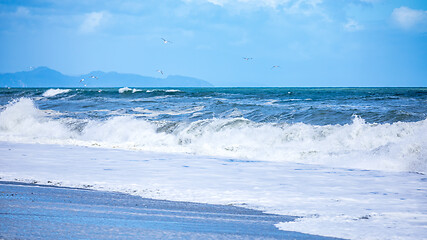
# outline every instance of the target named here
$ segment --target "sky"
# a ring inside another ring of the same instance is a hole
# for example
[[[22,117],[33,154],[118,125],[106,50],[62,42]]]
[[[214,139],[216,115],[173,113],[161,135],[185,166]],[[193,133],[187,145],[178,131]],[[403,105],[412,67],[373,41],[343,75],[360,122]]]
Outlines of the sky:
[[[46,66],[69,75],[78,75],[97,70],[108,72],[132,73],[155,77],[165,77],[169,75],[181,75],[199,78],[208,81],[216,86],[253,86],[312,87],[427,86],[427,1],[423,0],[146,0],[142,1],[136,0],[0,0],[0,73],[27,71],[33,67]],[[164,43],[163,38],[171,42]],[[163,70],[163,76],[157,70]]]

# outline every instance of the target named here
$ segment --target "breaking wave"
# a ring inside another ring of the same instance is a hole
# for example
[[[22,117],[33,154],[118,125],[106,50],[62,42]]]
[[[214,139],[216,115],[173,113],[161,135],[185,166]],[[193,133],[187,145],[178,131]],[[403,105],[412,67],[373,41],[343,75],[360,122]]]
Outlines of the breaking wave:
[[[67,93],[71,91],[71,89],[49,89],[45,92],[44,92],[42,96],[45,97],[51,97],[61,94]]]
[[[324,164],[338,167],[393,171],[408,171],[427,172],[427,139],[424,135],[427,131],[427,119],[416,122],[402,122],[378,124],[371,124],[356,116],[350,124],[321,126],[301,123],[290,124],[282,123],[258,123],[243,118],[209,119],[191,122],[149,121],[128,116],[119,116],[103,120],[65,118],[53,119],[44,111],[37,108],[31,99],[22,98],[8,104],[0,114],[0,139],[4,141],[55,144],[70,144],[84,146],[96,146],[138,150],[196,154],[265,161],[284,161],[317,164]]]
[[[121,88],[117,91],[120,93],[131,92],[133,93],[140,92],[143,90],[136,89],[132,89],[128,87],[123,87],[124,88]]]

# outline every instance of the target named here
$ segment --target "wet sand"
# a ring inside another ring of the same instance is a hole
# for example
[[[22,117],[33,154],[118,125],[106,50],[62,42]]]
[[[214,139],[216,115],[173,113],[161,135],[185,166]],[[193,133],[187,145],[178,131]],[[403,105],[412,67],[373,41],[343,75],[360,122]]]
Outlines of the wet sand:
[[[13,182],[0,181],[0,239],[333,239],[324,237],[293,232],[280,231],[273,225],[280,222],[293,221],[297,217],[268,214],[257,211],[233,206],[229,206],[168,201],[148,199],[120,193],[99,191]]]

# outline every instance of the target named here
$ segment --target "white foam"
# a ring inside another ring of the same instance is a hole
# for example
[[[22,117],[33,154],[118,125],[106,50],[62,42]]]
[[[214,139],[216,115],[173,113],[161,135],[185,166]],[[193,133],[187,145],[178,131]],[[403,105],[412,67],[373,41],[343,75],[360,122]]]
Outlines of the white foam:
[[[121,88],[117,91],[120,93],[129,92],[127,91],[132,91],[132,89],[127,87],[122,87],[124,88]]]
[[[155,92],[181,92],[180,90],[172,89],[155,89],[151,90],[147,90],[146,92],[148,93]]]
[[[265,100],[267,101],[261,105],[274,105],[280,100],[270,99],[269,100]]]
[[[5,110],[0,113],[0,135],[3,140],[13,139],[18,140],[22,140],[26,142],[48,142],[52,139],[68,139],[72,137],[73,133],[63,124],[59,121],[55,120],[50,120],[47,116],[48,114],[40,110],[35,107],[33,101],[27,98],[21,98],[20,100],[12,102],[7,106]]]
[[[159,122],[133,118],[132,116],[117,116],[103,121],[93,120],[84,120],[87,124],[79,128],[75,127],[77,119],[65,119],[55,120],[36,108],[31,100],[24,98],[8,105],[4,111],[0,113],[0,137],[4,141],[70,144],[89,146],[95,143],[99,146],[165,152],[176,152],[254,160],[319,164],[338,167],[393,171],[406,171],[427,172],[427,120],[416,122],[399,122],[391,124],[369,124],[357,116],[351,124],[319,126],[301,123],[288,124],[257,123],[241,118],[212,119],[190,122],[171,123],[163,121]],[[189,114],[199,111],[198,107],[174,112],[167,112],[167,114]],[[142,109],[135,109],[147,117],[162,113]]]
[[[45,97],[51,97],[61,94],[67,93],[71,91],[71,89],[48,89],[48,90],[44,92],[42,96]]]
[[[427,190],[425,176],[413,173],[372,171],[334,168],[324,166],[278,162],[247,161],[240,159],[133,151],[54,145],[32,145],[0,142],[0,175],[4,181],[19,181],[30,182],[34,180],[41,184],[51,184],[72,187],[81,187],[102,190],[123,192],[150,198],[243,206],[273,213],[303,217],[293,222],[276,224],[279,229],[351,239],[426,239],[427,206],[425,197]],[[152,137],[152,126],[132,120],[130,125],[128,120],[122,118],[106,124],[116,127],[123,126],[118,129],[102,126],[106,137],[119,134],[129,128],[148,128],[147,135],[141,137]],[[152,141],[169,145],[172,139],[165,134]],[[123,140],[127,140],[128,136],[124,133]]]
[[[177,115],[193,114],[197,112],[201,111],[206,107],[202,106],[198,106],[192,108],[181,110],[173,110],[159,111],[151,110],[139,107],[133,108],[132,110],[136,112],[139,112],[143,115],[141,116],[156,117],[163,114],[178,116]]]
[[[123,87],[124,88],[121,88],[117,91],[120,93],[131,92],[133,93],[140,92],[143,90],[136,89],[132,89],[128,87]]]

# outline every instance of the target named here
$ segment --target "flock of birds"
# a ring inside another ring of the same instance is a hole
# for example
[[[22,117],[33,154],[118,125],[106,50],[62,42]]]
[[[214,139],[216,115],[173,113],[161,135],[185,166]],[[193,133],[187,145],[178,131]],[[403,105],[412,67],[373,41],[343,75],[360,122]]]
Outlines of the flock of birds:
[[[168,40],[164,38],[161,38],[161,40],[162,40],[164,44],[170,44],[174,42]],[[246,61],[253,60],[253,58],[251,57],[241,57]],[[271,68],[271,69],[280,68],[280,66],[278,65],[273,65]],[[164,75],[163,70],[159,69],[156,71],[162,75]]]
[[[85,85],[83,86],[85,87],[88,85],[84,83],[85,79],[86,78],[82,78],[79,82]],[[98,79],[98,77],[96,76],[90,75],[92,76],[87,77],[93,79]]]
[[[170,44],[174,42],[168,40],[164,38],[161,38],[164,44]],[[88,85],[83,82],[87,79],[83,78],[79,81],[81,82],[85,88]],[[241,57],[244,59],[242,60],[249,61],[254,59],[251,57]],[[163,76],[164,74],[163,70],[159,69],[158,68],[157,72]],[[93,75],[92,75],[87,78],[91,79],[98,79],[98,77]],[[273,65],[271,68],[271,69],[280,68],[280,66],[278,65]],[[35,69],[31,66],[30,69],[31,70]]]

